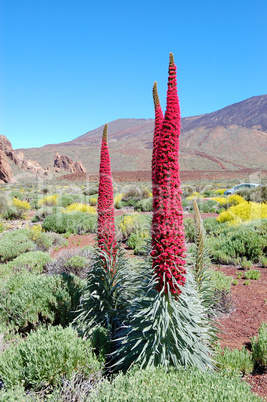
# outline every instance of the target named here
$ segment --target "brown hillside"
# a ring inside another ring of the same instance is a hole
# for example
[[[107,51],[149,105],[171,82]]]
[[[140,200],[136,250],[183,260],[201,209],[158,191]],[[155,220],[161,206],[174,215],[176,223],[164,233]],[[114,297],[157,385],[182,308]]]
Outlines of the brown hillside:
[[[180,158],[181,170],[220,171],[230,170],[234,171],[248,168],[259,169],[264,169],[267,165],[267,95],[262,95],[231,105],[212,113],[182,119]],[[154,119],[119,119],[109,123],[108,130],[112,169],[114,171],[150,171]],[[50,166],[55,152],[66,154],[74,160],[80,160],[89,172],[94,172],[98,171],[101,139],[103,126],[76,138],[72,141],[59,144],[50,144],[41,148],[23,149],[25,156],[38,161],[43,167]]]

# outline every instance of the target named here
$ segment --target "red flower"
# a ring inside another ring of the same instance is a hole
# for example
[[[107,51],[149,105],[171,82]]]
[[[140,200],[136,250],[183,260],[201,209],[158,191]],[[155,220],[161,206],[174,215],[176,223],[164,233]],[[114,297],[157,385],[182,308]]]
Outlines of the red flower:
[[[108,250],[110,257],[114,254],[114,248],[116,244],[115,237],[114,207],[113,192],[112,178],[111,174],[110,161],[109,151],[107,143],[107,123],[104,127],[102,140],[100,162],[99,179],[98,202],[98,246],[104,250]]]
[[[176,69],[172,54],[170,54],[169,75],[167,97],[167,107],[163,121],[160,121],[160,115],[155,104],[155,119],[154,146],[152,162],[152,176],[153,194],[154,198],[153,203],[152,238],[153,256],[153,267],[159,279],[157,289],[160,291],[164,285],[167,293],[167,283],[171,292],[176,295],[181,292],[175,283],[175,279],[178,284],[183,285],[185,281],[185,244],[183,222],[183,218],[178,157],[179,159],[180,115],[180,110],[177,92]]]

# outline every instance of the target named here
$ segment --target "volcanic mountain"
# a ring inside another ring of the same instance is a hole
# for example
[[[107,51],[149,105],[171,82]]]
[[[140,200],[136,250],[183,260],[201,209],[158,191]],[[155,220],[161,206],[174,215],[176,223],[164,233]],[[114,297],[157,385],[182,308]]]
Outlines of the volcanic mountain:
[[[181,123],[182,127],[181,133],[180,160],[181,170],[204,170],[208,171],[229,170],[237,170],[247,168],[266,169],[267,163],[267,95],[253,97],[226,107],[214,112],[198,116],[183,118]],[[150,171],[154,123],[154,119],[119,119],[108,123],[108,132],[111,161],[113,171]],[[73,159],[81,161],[89,172],[97,172],[99,167],[100,148],[103,126],[79,136],[70,142],[51,144],[40,148],[22,149],[25,156],[38,162],[44,167],[49,167],[52,163],[55,152],[67,155]]]

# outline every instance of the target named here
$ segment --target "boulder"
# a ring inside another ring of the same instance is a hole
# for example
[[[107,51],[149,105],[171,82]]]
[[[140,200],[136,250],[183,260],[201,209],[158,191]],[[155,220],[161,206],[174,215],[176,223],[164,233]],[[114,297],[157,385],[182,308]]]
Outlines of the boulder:
[[[59,172],[63,170],[72,173],[77,173],[75,172],[81,173],[85,173],[86,171],[81,162],[74,162],[71,158],[66,155],[60,155],[57,153],[55,153],[54,158],[54,165],[53,165],[56,172]]]
[[[8,160],[8,159],[4,151],[2,150],[0,150],[0,182],[3,183],[15,183],[16,181],[13,175],[13,172]]]

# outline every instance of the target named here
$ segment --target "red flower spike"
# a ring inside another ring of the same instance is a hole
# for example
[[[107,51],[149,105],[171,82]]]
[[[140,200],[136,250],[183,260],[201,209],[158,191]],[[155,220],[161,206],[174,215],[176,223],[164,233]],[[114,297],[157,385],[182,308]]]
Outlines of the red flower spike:
[[[163,286],[166,294],[168,291],[168,287],[173,294],[177,295],[181,292],[175,282],[183,286],[185,282],[185,240],[184,235],[182,206],[178,157],[179,159],[180,113],[179,101],[177,93],[176,70],[172,53],[171,52],[170,56],[167,98],[167,106],[160,133],[157,132],[157,141],[153,143],[155,148],[153,151],[154,161],[154,177],[152,171],[152,182],[154,186],[153,196],[157,198],[153,201],[153,216],[152,225],[153,267],[158,279],[157,291],[161,291]],[[155,134],[158,129],[159,120],[155,119]]]
[[[155,82],[153,86],[153,97],[155,112],[155,120],[154,135],[153,142],[152,165],[152,182],[153,204],[153,210],[157,210],[159,207],[159,201],[157,181],[158,176],[156,171],[157,165],[157,150],[161,132],[163,120],[163,115],[162,110],[160,104],[157,88],[157,82]],[[157,224],[153,214],[152,223],[152,231],[156,230]],[[154,245],[152,238],[152,249]]]
[[[104,127],[102,140],[100,162],[99,179],[98,202],[98,246],[102,249],[109,252],[110,258],[114,255],[114,249],[116,245],[115,236],[114,204],[113,195],[113,189],[111,172],[109,151],[107,141],[107,123]]]

